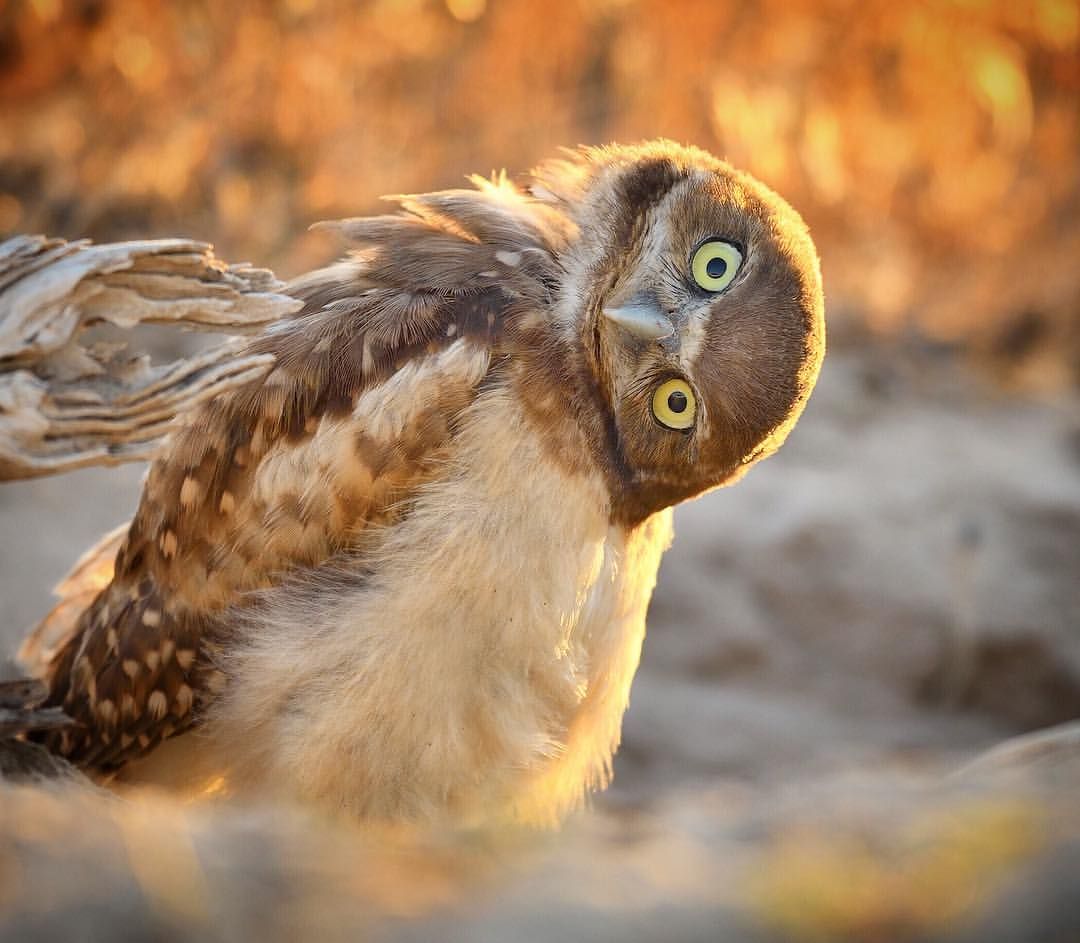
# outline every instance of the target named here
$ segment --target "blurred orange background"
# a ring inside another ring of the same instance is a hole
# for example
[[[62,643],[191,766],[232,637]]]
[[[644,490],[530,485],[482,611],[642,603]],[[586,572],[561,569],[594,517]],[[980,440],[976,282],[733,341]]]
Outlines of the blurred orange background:
[[[306,228],[314,221],[375,211],[380,194],[455,186],[468,172],[523,171],[561,146],[665,136],[702,145],[766,180],[806,215],[822,253],[834,341],[884,335],[964,348],[999,366],[1005,379],[1027,387],[1058,388],[1080,382],[1080,4],[1066,0],[907,0],[674,0],[438,0],[178,2],[147,0],[10,0],[0,5],[0,230],[103,239],[185,234],[215,243],[222,258],[268,265],[285,278],[329,259],[340,248]]]

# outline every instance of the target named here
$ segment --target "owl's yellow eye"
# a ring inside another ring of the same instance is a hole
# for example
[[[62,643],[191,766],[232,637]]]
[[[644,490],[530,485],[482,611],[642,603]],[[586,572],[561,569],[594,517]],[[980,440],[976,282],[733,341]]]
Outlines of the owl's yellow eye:
[[[743,257],[741,252],[733,243],[715,239],[704,243],[695,250],[691,260],[691,269],[694,280],[699,287],[713,293],[722,291],[728,287],[734,279],[742,263]]]
[[[671,379],[658,386],[652,397],[652,411],[655,418],[664,426],[671,429],[682,430],[690,428],[694,422],[696,411],[696,400],[690,385],[683,379]]]

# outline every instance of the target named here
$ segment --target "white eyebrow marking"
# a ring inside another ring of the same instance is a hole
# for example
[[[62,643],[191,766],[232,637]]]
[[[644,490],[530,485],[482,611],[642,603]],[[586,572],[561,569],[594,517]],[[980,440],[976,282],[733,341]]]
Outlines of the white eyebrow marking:
[[[679,332],[680,342],[679,359],[687,373],[699,357],[705,340],[710,316],[710,305],[704,302],[687,311],[684,324]]]

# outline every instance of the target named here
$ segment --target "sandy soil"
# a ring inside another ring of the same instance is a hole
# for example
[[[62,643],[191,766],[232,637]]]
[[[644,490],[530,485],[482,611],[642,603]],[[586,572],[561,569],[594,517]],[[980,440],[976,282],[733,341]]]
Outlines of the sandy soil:
[[[665,559],[612,789],[570,829],[514,863],[499,892],[448,894],[454,914],[377,924],[380,934],[410,939],[660,938],[711,939],[722,924],[730,939],[937,939],[1028,939],[1039,918],[1062,939],[1080,938],[1080,866],[1080,800],[1074,799],[1078,765],[1029,770],[1022,788],[980,775],[973,787],[940,778],[1006,737],[1080,718],[1080,401],[1024,401],[998,392],[948,360],[885,350],[831,355],[810,407],[785,449],[738,484],[679,509],[676,544]],[[85,545],[132,511],[142,470],[133,467],[0,488],[2,645],[12,652],[24,627],[48,608],[50,587]],[[195,814],[172,809],[202,860],[220,868],[216,932],[227,940],[256,932],[258,911],[312,859],[322,880],[337,857],[295,818],[250,810]],[[153,897],[131,892],[131,869],[119,864],[117,885],[102,877],[106,907],[85,926],[107,930],[119,914],[139,914],[153,930]],[[328,904],[335,929],[364,927],[381,912],[427,913],[429,902],[390,905],[359,892]],[[0,840],[0,865],[13,861],[72,893],[74,866],[50,870],[58,855],[47,829],[28,853],[6,857]],[[129,853],[148,837],[125,811],[87,827],[88,860],[122,836]],[[911,839],[912,829],[928,831],[951,863],[931,889],[916,877],[934,862],[888,851]],[[974,897],[962,865],[970,857],[1001,862],[1006,883]],[[61,915],[35,922],[17,906],[7,929],[60,939],[65,931]],[[780,881],[734,892],[728,880],[764,874]],[[41,798],[10,796],[5,826]],[[290,914],[302,931],[313,931],[312,898]],[[552,915],[576,886],[589,901]],[[54,825],[78,814],[68,805],[47,806]],[[169,932],[193,933],[190,919],[172,914]],[[824,906],[853,881],[861,896]],[[926,824],[944,821],[963,825],[959,833]],[[263,844],[273,851],[246,873]],[[802,835],[790,852],[783,836]]]

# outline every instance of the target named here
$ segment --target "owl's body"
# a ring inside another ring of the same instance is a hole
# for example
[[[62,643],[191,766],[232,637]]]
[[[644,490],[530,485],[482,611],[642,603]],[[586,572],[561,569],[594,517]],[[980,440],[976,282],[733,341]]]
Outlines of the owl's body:
[[[644,634],[646,609],[662,553],[670,541],[670,511],[661,511],[634,529],[610,523],[599,476],[573,475],[545,455],[514,397],[493,390],[473,403],[479,414],[452,457],[453,472],[425,488],[406,518],[387,534],[377,553],[377,577],[342,566],[313,585],[288,585],[269,592],[249,627],[251,643],[231,664],[230,689],[210,713],[209,730],[174,739],[130,770],[139,781],[158,780],[197,791],[229,769],[230,788],[283,789],[378,820],[425,819],[447,813],[465,823],[490,818],[550,822],[581,800],[585,788],[605,785]],[[521,482],[528,482],[528,500],[521,501]]]
[[[642,641],[646,608],[670,533],[670,505],[730,480],[781,443],[810,392],[823,350],[820,281],[812,246],[799,218],[771,192],[700,151],[658,144],[580,153],[538,171],[529,190],[501,181],[401,200],[401,214],[341,224],[361,248],[356,257],[296,282],[305,309],[252,342],[278,359],[271,375],[186,418],[150,472],[142,502],[117,554],[112,581],[92,600],[84,586],[69,586],[72,599],[89,603],[49,654],[40,650],[61,617],[39,630],[37,658],[52,694],[84,727],[48,738],[51,746],[85,767],[132,780],[313,799],[367,818],[552,821],[607,779]]]

